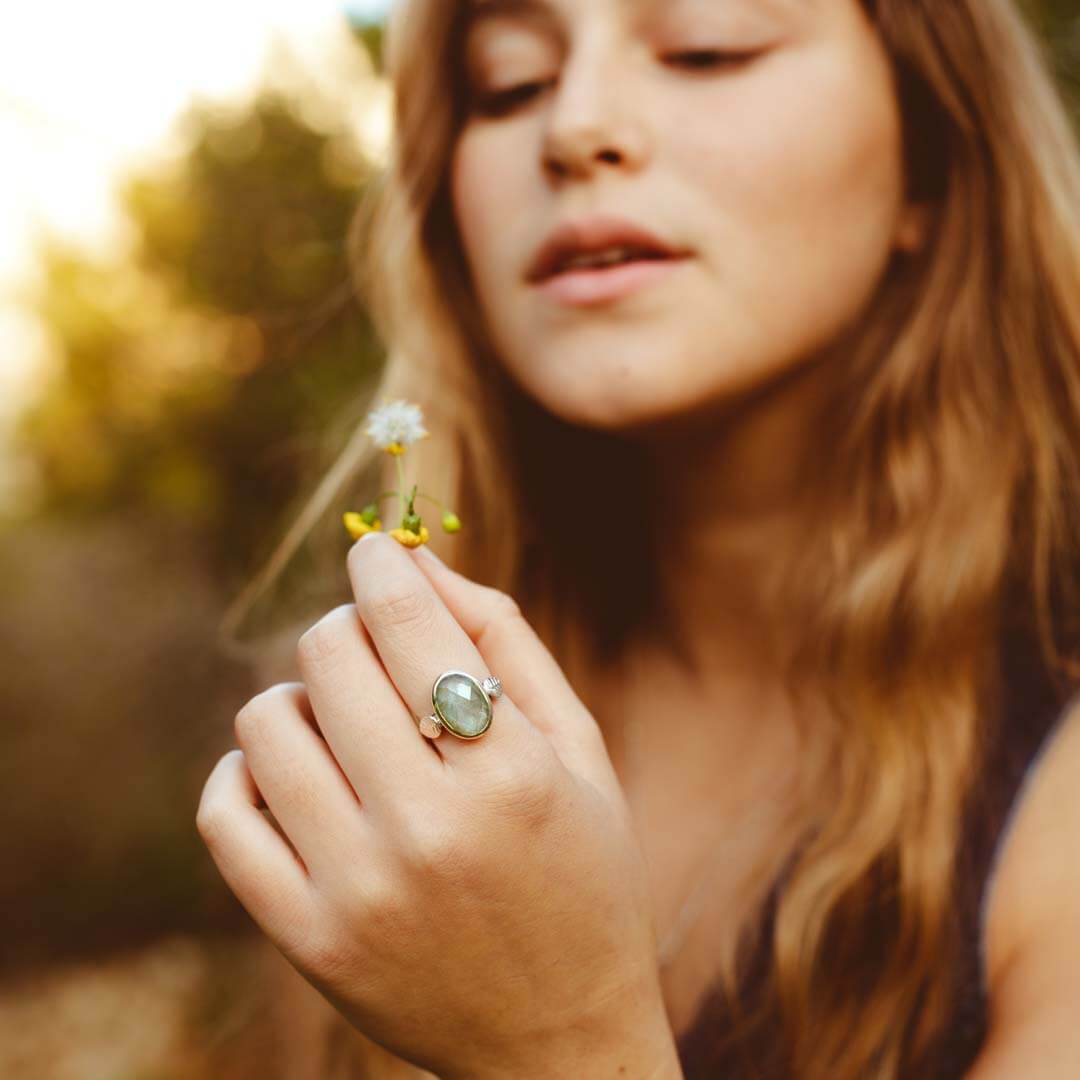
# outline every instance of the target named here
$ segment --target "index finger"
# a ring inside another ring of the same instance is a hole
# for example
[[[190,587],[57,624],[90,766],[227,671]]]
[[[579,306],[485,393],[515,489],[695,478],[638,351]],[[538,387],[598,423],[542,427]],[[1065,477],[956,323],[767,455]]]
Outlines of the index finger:
[[[352,545],[346,563],[358,610],[388,674],[416,719],[435,713],[432,697],[435,680],[448,671],[464,671],[480,683],[488,675],[500,676],[498,671],[490,671],[478,648],[450,612],[422,570],[395,539],[380,533],[369,533]],[[515,705],[505,686],[500,697],[491,701],[493,712],[490,726],[480,738],[462,740],[446,729],[438,738],[438,750],[450,765],[499,759],[523,749],[538,733]],[[467,682],[457,681],[451,688],[451,697],[467,711],[485,706]]]

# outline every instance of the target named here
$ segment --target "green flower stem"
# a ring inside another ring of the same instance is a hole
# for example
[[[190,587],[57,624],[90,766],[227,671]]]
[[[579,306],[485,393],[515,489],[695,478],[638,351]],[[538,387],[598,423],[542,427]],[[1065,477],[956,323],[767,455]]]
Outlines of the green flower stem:
[[[405,481],[403,463],[402,459],[403,455],[395,455],[395,459],[398,473],[402,507],[402,520],[408,515],[408,509],[404,492],[405,486]]]
[[[417,492],[414,498],[425,499],[434,503],[445,511],[447,507],[441,501],[423,493]],[[395,489],[381,493],[369,501],[376,503],[388,497],[400,495],[399,491]]]

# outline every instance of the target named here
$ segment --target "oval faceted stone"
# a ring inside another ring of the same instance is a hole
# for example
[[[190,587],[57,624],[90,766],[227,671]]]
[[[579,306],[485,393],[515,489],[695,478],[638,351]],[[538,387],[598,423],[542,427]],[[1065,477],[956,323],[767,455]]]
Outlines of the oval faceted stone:
[[[433,707],[446,728],[459,737],[474,738],[484,733],[490,725],[492,718],[492,705],[476,679],[464,673],[449,672],[439,677],[433,689]]]

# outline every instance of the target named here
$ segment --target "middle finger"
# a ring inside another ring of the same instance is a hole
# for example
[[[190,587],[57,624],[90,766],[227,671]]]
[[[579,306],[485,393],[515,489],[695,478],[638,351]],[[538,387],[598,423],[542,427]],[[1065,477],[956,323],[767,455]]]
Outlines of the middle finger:
[[[347,564],[358,611],[387,672],[414,718],[433,713],[432,692],[437,677],[450,670],[464,671],[478,681],[499,673],[489,671],[481,652],[450,611],[414,559],[396,540],[382,533],[368,533],[349,550]],[[434,743],[448,765],[466,767],[514,760],[531,747],[535,731],[504,690],[494,705],[491,727],[477,739],[462,739],[447,731]],[[429,742],[414,725],[417,738]]]
[[[298,661],[319,728],[341,767],[357,791],[366,811],[377,813],[379,806],[401,802],[403,788],[428,786],[443,768],[438,752],[421,733],[370,642],[354,602],[333,609],[300,637],[297,648]]]

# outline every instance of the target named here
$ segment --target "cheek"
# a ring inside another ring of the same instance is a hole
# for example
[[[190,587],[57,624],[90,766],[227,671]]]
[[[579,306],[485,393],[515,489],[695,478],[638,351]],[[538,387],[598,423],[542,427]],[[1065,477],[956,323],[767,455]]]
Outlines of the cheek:
[[[684,162],[696,162],[700,196],[710,200],[717,231],[715,254],[719,273],[757,326],[774,326],[781,311],[800,347],[812,346],[836,331],[866,302],[887,260],[902,192],[902,164],[898,114],[887,70],[861,57],[821,44],[784,58],[754,86],[725,122],[710,118],[711,135],[701,132],[684,143]]]
[[[489,284],[504,274],[510,253],[506,249],[510,224],[518,218],[511,209],[522,204],[505,163],[508,158],[497,132],[465,131],[459,139],[451,163],[451,186],[454,209],[466,256],[480,293],[487,293]]]

